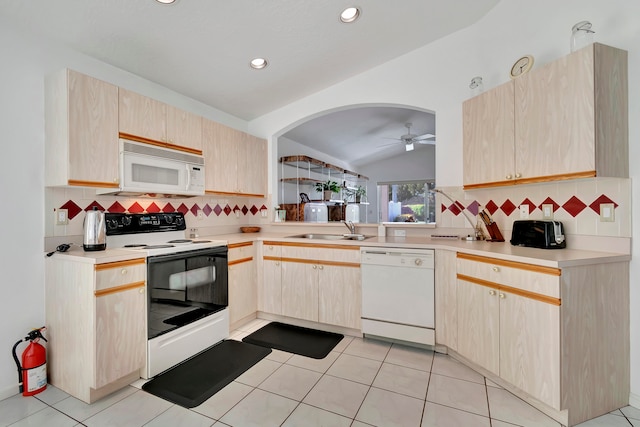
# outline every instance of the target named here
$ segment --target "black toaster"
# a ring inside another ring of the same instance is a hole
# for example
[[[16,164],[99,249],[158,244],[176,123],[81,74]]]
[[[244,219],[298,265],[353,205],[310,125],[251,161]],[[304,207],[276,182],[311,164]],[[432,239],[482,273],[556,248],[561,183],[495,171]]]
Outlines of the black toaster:
[[[560,249],[566,247],[566,241],[564,233],[564,228],[562,223],[558,221],[546,220],[517,220],[513,222],[512,236],[510,242],[512,245],[547,249]]]

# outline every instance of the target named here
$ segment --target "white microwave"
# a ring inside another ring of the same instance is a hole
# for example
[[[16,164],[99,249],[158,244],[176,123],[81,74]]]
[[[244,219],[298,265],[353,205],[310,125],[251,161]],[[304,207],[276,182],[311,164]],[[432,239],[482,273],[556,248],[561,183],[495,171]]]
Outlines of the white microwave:
[[[120,139],[120,157],[119,161],[120,177],[120,187],[116,189],[107,189],[98,191],[98,194],[112,194],[128,196],[175,197],[191,197],[204,195],[205,179],[205,168],[203,156],[124,139]]]

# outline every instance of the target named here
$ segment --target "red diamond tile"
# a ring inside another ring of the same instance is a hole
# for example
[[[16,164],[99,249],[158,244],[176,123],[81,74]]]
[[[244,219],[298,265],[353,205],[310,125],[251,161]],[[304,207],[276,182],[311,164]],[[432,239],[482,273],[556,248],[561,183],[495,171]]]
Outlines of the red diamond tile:
[[[266,210],[268,209],[264,204],[258,209],[262,210]]]
[[[581,200],[574,196],[562,205],[564,210],[568,212],[571,216],[576,217],[580,212],[586,208],[586,206]]]
[[[189,210],[185,204],[183,202],[176,210],[184,215],[189,211]]]
[[[443,212],[447,210],[447,207],[443,204],[441,204],[441,212]]]
[[[516,208],[517,208],[508,198],[500,207],[500,208],[507,216],[511,215]]]
[[[193,215],[197,217],[198,213],[199,209],[200,211],[200,206],[199,208],[198,204],[194,204],[191,208],[190,210]]]
[[[553,212],[557,211],[560,207],[554,200],[549,197],[547,197],[538,207],[541,211],[542,209],[542,205],[546,204],[550,204],[553,205]]]
[[[213,208],[213,212],[217,215],[215,216],[220,216],[220,215],[223,211],[222,207],[218,204],[215,204],[217,205]]]
[[[529,207],[529,213],[532,213],[537,207],[530,199],[526,198],[520,203],[520,205],[518,206],[524,205],[528,205]]]
[[[243,205],[242,210],[241,208],[243,215],[246,215],[249,210],[246,205]]]
[[[126,210],[120,203],[116,201],[106,210],[111,213],[124,213]]]
[[[454,203],[455,204],[450,205],[448,209],[457,216],[458,215],[463,211],[458,207],[458,205]]]
[[[236,204],[232,209],[233,212],[239,211],[240,209],[238,205]]]
[[[81,212],[82,212],[82,208],[81,208],[71,200],[69,200],[59,208],[63,209],[67,209],[68,216],[69,220],[71,220]]]
[[[98,208],[96,209],[102,211],[106,210],[96,201],[94,201],[88,205],[84,210],[87,211],[91,211],[94,207]]]
[[[212,210],[212,209],[209,204],[205,204],[205,205],[202,210],[207,217],[211,214]]]
[[[232,211],[231,207],[227,204],[223,209],[224,212],[227,216],[230,215],[231,211]]]
[[[158,213],[161,211],[158,205],[154,202],[152,202],[146,209],[147,212],[150,213]]]
[[[473,201],[468,207],[467,205],[467,210],[474,216],[478,215],[480,205],[477,201]]]
[[[142,213],[144,212],[144,208],[137,202],[134,202],[128,209],[129,213]]]
[[[486,205],[485,207],[490,214],[492,215],[500,208],[492,201],[494,200],[490,200]]]
[[[589,205],[590,208],[599,215],[600,213],[600,205],[604,203],[613,203],[615,209],[619,206],[616,203],[603,194],[595,200]]]
[[[252,205],[251,209],[250,210],[250,211],[254,217],[259,210],[255,205]]]
[[[167,203],[162,210],[162,212],[167,213],[171,213],[176,212],[176,210],[172,205],[171,203]]]

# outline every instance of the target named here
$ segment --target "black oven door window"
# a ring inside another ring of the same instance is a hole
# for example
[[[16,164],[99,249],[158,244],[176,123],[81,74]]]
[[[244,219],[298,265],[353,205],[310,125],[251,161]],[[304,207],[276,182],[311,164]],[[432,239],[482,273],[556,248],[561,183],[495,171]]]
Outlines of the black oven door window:
[[[226,247],[224,252],[209,250],[204,250],[195,252],[149,257],[147,282],[149,302],[149,339],[200,319],[225,308],[228,304],[228,285]]]

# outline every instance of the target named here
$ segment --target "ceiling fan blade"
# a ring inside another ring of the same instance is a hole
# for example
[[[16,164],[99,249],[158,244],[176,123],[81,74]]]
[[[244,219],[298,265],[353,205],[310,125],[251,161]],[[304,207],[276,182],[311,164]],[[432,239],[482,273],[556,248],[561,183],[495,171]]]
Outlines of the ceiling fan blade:
[[[433,145],[435,145],[436,141],[435,139],[431,139],[427,140],[421,140],[413,141],[420,144]]]
[[[380,148],[392,146],[396,146],[399,144],[396,142],[392,143],[386,144],[376,146],[376,148]],[[389,138],[387,139],[391,139],[393,138]]]
[[[429,133],[418,136],[412,139],[415,141],[424,140],[428,139],[435,138],[435,135],[430,133]]]
[[[399,141],[403,142],[404,140],[400,138],[399,138],[384,137],[381,139],[387,139],[392,140]]]

